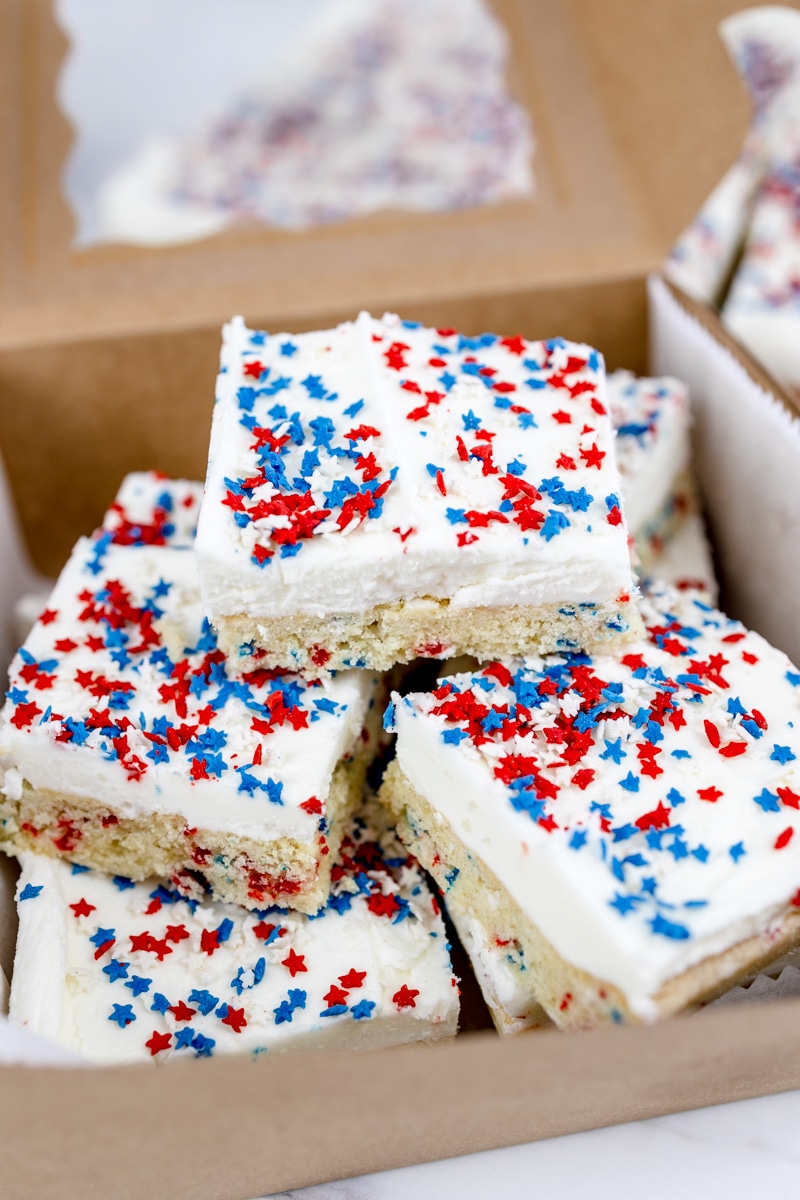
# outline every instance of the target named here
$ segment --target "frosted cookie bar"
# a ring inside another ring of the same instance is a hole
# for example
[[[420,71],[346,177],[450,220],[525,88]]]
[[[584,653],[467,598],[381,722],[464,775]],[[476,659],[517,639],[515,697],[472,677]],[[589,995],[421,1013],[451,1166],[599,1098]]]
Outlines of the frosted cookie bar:
[[[504,937],[496,930],[490,931],[475,915],[456,905],[448,903],[447,912],[466,952],[492,1019],[499,1033],[506,1035],[528,1029],[551,1028],[553,1024],[535,997],[530,985],[523,949],[513,937]]]
[[[279,908],[249,912],[233,905],[200,905],[163,886],[115,878],[33,854],[25,853],[17,894],[19,926],[10,1009],[11,1019],[100,1062],[281,1051],[296,1047],[365,1048],[454,1035],[459,1009],[457,981],[452,974],[444,925],[419,868],[374,811],[356,818],[343,842],[329,901],[316,919]]]
[[[389,769],[381,794],[398,819],[398,833],[446,892],[448,908],[480,923],[487,939],[508,942],[523,963],[529,995],[561,1027],[584,1027],[607,1021],[651,1021],[699,1004],[776,958],[800,940],[800,839],[794,836],[800,821],[800,674],[783,654],[691,594],[654,589],[641,604],[648,635],[621,657],[572,655],[498,663],[446,680],[436,691],[396,700],[397,760]]]
[[[78,543],[50,599],[10,669],[10,688],[0,719],[0,840],[10,852],[32,849],[138,879],[159,875],[183,890],[210,891],[216,898],[255,907],[278,902],[313,913],[324,903],[344,823],[359,801],[366,764],[375,747],[367,732],[376,681],[368,672],[351,672],[315,685],[278,670],[255,669],[233,680],[201,610],[194,555],[187,547],[117,544],[102,532]]]
[[[722,310],[724,324],[779,381],[796,396],[800,396],[800,299],[797,282],[800,271],[800,232],[798,228],[798,180],[796,158],[776,168],[763,184],[756,203],[743,255]],[[796,136],[800,144],[800,129]]]
[[[110,536],[108,540],[120,545],[166,545],[192,547],[194,542],[203,488],[202,483],[186,480],[174,480],[156,471],[130,473],[124,479],[112,505],[105,515],[102,528]]]
[[[608,398],[615,434],[615,452],[622,482],[622,499],[630,534],[635,543],[639,561],[646,568],[676,532],[687,513],[696,507],[691,473],[690,418],[688,391],[684,384],[671,377],[653,378],[636,377],[632,372],[620,370],[608,375]]]
[[[644,587],[658,583],[668,584],[682,591],[692,590],[696,593],[702,593],[702,598],[709,604],[716,604],[719,590],[711,551],[702,515],[691,511],[686,515],[673,535],[657,554],[652,555],[643,583]]]
[[[638,629],[601,356],[588,347],[557,340],[537,343],[491,335],[469,338],[388,317],[376,321],[363,312],[357,320],[327,331],[272,337],[248,330],[240,318],[225,327],[206,488],[198,529],[197,556],[205,608],[228,656],[315,672],[355,665],[381,669],[421,656],[439,658],[464,651],[485,658],[504,652],[614,645]]]
[[[156,471],[131,473],[125,477],[111,506],[106,513],[97,536],[104,538],[104,544],[193,546],[203,486],[200,482],[172,479]],[[14,616],[14,624],[18,645],[25,641],[39,615],[47,607],[52,585],[49,590],[26,594],[16,602]]]

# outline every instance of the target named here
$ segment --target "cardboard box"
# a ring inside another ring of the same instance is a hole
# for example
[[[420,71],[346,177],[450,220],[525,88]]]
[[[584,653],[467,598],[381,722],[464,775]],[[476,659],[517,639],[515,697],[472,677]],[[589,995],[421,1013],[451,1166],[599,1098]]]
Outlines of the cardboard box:
[[[595,342],[614,365],[643,368],[646,360],[646,277],[738,150],[747,120],[747,104],[715,34],[716,22],[738,5],[715,0],[496,0],[514,39],[511,85],[531,110],[538,140],[536,201],[447,216],[388,215],[301,235],[249,230],[165,252],[113,247],[73,253],[68,213],[57,191],[69,134],[53,107],[53,84],[64,46],[43,0],[5,0],[0,8],[0,45],[4,57],[0,152],[4,175],[0,299],[0,440],[25,534],[38,568],[55,573],[77,535],[93,527],[126,470],[149,467],[196,477],[204,470],[220,320],[240,309],[254,323],[300,330],[351,314],[359,307],[392,308],[425,321],[543,336],[560,333]],[[680,1018],[652,1028],[607,1029],[583,1034],[538,1033],[504,1042],[491,1031],[466,1032],[449,1044],[343,1056],[300,1053],[259,1062],[231,1059],[103,1068],[22,1064],[0,1024],[0,1156],[3,1194],[15,1198],[249,1197],[285,1188],[800,1086],[800,1003],[782,1002]],[[800,658],[795,581],[800,570],[800,438],[779,394],[744,356],[726,346],[714,315],[684,303],[659,280],[650,292],[654,368],[690,377],[698,409],[698,461],[732,611]],[[12,947],[13,915],[7,888],[0,887],[0,955]],[[744,470],[760,482],[739,505]]]

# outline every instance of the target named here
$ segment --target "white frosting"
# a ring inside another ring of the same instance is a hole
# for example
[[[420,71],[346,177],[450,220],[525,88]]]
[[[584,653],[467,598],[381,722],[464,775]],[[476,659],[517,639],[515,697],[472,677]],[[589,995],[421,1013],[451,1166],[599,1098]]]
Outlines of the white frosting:
[[[654,1015],[652,998],[667,980],[752,934],[767,931],[796,894],[800,872],[800,769],[800,675],[783,654],[691,595],[663,590],[645,598],[642,609],[649,636],[622,657],[528,659],[525,669],[514,663],[514,690],[500,684],[495,667],[450,681],[455,693],[396,698],[397,759],[410,781],[448,821],[469,851],[482,859],[564,959],[621,989],[633,1010],[646,1018]],[[595,676],[604,681],[605,695],[592,691]],[[460,710],[476,714],[471,726],[457,716]]]
[[[276,908],[257,914],[229,905],[196,906],[155,883],[135,884],[32,854],[25,855],[18,890],[19,930],[10,1005],[10,1018],[95,1060],[111,1062],[237,1052],[273,1052],[297,1046],[367,1046],[455,1034],[459,994],[450,964],[444,926],[420,870],[392,835],[358,819],[343,845],[343,866],[334,884],[330,904],[314,919]]]
[[[588,347],[563,342],[529,343],[517,338],[461,338],[452,331],[426,329],[387,315],[379,322],[365,314],[333,330],[291,336],[252,334],[238,318],[225,328],[206,489],[198,528],[197,551],[204,603],[212,620],[245,612],[253,618],[362,612],[370,606],[423,596],[447,598],[453,606],[537,605],[564,602],[612,602],[632,588],[624,522],[610,512],[619,493],[602,360]],[[280,511],[303,502],[306,520]]]
[[[628,371],[619,370],[608,376],[608,400],[616,437],[615,452],[622,483],[622,499],[630,533],[634,538],[661,512],[673,493],[677,479],[690,465],[690,414],[687,387],[674,378],[641,378]]]
[[[309,844],[314,841],[335,766],[359,739],[375,681],[367,672],[347,672],[318,685],[275,672],[228,681],[225,664],[202,617],[194,554],[184,547],[115,545],[102,531],[93,539],[80,539],[44,611],[11,666],[9,696],[0,719],[0,766],[5,772],[4,792],[18,799],[20,775],[32,786],[95,799],[121,818],[147,813],[180,813],[189,825],[263,839],[288,836]],[[302,808],[313,797],[320,804]]]

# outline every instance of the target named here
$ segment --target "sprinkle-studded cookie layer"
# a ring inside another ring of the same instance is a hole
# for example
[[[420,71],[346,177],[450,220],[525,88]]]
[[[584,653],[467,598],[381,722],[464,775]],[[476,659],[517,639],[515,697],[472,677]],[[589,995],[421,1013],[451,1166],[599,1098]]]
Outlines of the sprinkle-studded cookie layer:
[[[800,816],[800,671],[761,638],[705,605],[695,594],[662,590],[646,596],[642,607],[648,636],[619,658],[576,655],[491,664],[473,675],[454,675],[432,693],[397,699],[398,760],[383,796],[401,817],[401,830],[449,894],[447,902],[478,914],[486,927],[517,938],[525,954],[533,994],[558,1024],[590,1024],[598,1020],[652,1019],[695,1002],[800,938]],[[500,899],[494,917],[485,902],[487,881]]]
[[[485,652],[498,644],[497,618],[501,615],[513,647],[550,649],[618,642],[636,621],[602,359],[588,347],[557,340],[541,343],[488,335],[472,338],[387,317],[379,321],[364,315],[335,329],[289,337],[250,332],[238,318],[225,331],[206,492],[200,515],[197,549],[204,603],[228,653],[256,651],[267,665],[295,665],[310,671],[348,665],[386,666],[421,654],[438,658],[457,651]]]
[[[280,1050],[299,1046],[362,1047],[444,1037],[455,1033],[459,993],[450,966],[443,923],[420,870],[376,815],[356,818],[344,840],[328,903],[316,919],[278,908],[249,912],[230,905],[200,905],[161,885],[114,878],[32,854],[25,854],[17,895],[20,924],[11,1001],[11,1018],[97,1061],[147,1060]]]
[[[0,723],[0,767],[3,771],[2,836],[13,849],[32,848],[138,878],[160,874],[184,889],[211,889],[217,897],[251,906],[279,902],[313,912],[324,902],[342,823],[358,801],[370,742],[364,727],[374,688],[373,676],[357,671],[315,685],[279,670],[256,669],[233,679],[201,610],[193,552],[175,545],[134,544],[137,535],[152,543],[152,522],[135,535],[127,522],[79,542],[46,608],[11,667],[9,692]]]

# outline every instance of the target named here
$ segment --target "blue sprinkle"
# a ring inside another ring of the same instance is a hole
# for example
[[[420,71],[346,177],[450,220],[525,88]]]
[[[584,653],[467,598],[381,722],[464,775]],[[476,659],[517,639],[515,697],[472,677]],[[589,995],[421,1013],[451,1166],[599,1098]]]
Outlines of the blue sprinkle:
[[[747,853],[742,842],[741,841],[729,848],[729,853],[734,862],[738,862],[739,859]]]
[[[554,537],[561,533],[562,530],[570,526],[570,521],[563,512],[553,509],[549,513],[544,523],[539,531],[540,536],[544,537],[548,542]]]
[[[796,760],[796,756],[788,746],[782,746],[775,744],[770,759],[781,764]]]
[[[27,883],[19,895],[18,900],[19,902],[37,897],[43,889],[43,885],[37,885],[35,886]]]
[[[780,811],[780,803],[778,795],[764,788],[761,793],[753,798],[756,804],[764,811],[776,812]]]
[[[374,1010],[376,1006],[376,1002],[365,999],[362,999],[359,1003],[355,1005],[350,1009],[351,1015],[355,1020],[368,1019],[372,1017]]]
[[[148,992],[152,983],[152,979],[135,975],[123,985],[130,989],[135,996]]]
[[[124,1005],[114,1004],[112,1011],[108,1018],[109,1021],[116,1022],[120,1028],[124,1028],[128,1025],[136,1020],[136,1018],[131,1005]]]
[[[604,760],[610,760],[619,765],[624,757],[627,757],[626,753],[621,746],[621,737],[614,740],[603,739],[606,749],[599,757]]]
[[[636,904],[640,902],[640,898],[635,896],[626,896],[616,893],[614,899],[608,902],[610,906],[614,908],[624,916],[629,912],[635,910]]]
[[[118,960],[112,959],[108,965],[103,968],[103,973],[108,975],[110,982],[114,982],[121,978],[126,980],[128,973],[129,963],[125,963]]]
[[[215,1040],[197,1032],[193,1038],[191,1044],[193,1049],[195,1049],[197,1057],[210,1057],[216,1044]]]
[[[676,940],[684,940],[689,939],[691,935],[689,930],[683,926],[669,921],[658,913],[650,922],[651,929],[655,933],[668,938]]]

